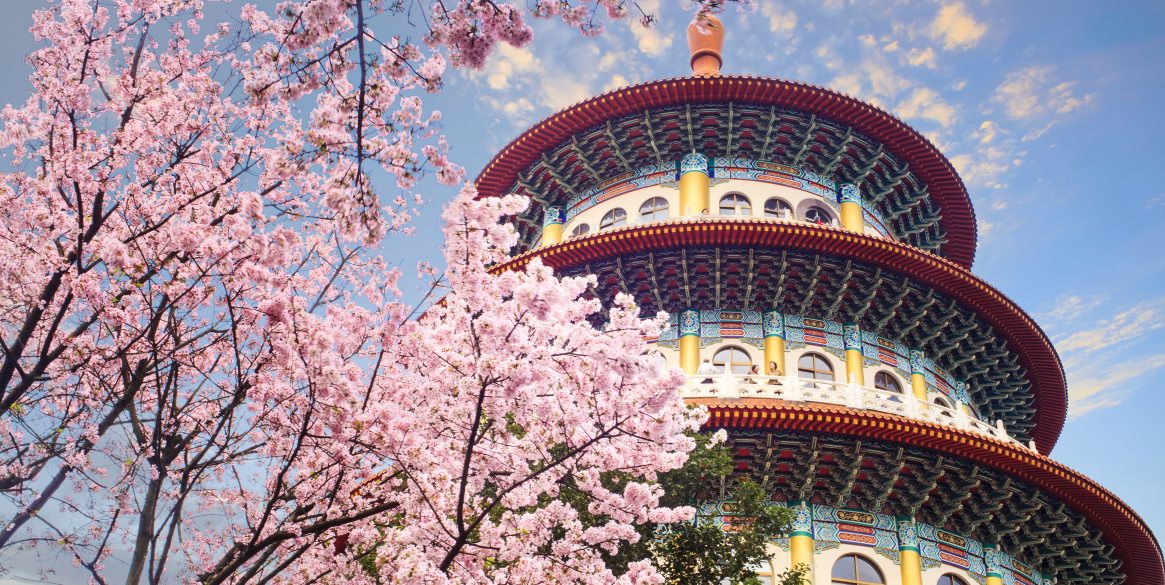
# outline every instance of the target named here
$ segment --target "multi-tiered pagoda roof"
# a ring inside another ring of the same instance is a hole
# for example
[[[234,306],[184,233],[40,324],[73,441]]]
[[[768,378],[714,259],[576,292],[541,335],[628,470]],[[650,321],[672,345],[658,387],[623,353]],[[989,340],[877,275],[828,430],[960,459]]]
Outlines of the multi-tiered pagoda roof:
[[[760,384],[747,376],[728,393],[696,374],[684,396],[710,409],[709,429],[728,429],[737,462],[736,478],[724,478],[721,496],[730,500],[733,482],[744,476],[769,489],[775,502],[812,509],[809,533],[820,551],[864,542],[839,527],[838,510],[869,519],[865,545],[880,551],[922,535],[922,569],[962,568],[971,579],[1040,583],[1165,583],[1165,568],[1157,540],[1132,509],[1097,483],[1049,458],[1065,422],[1067,399],[1064,370],[1047,334],[1016,303],[971,272],[976,246],[976,220],[966,187],[947,158],[919,132],[877,107],[828,89],[779,79],[719,74],[719,49],[693,48],[694,76],[635,84],[580,102],[532,126],[499,152],[475,181],[482,197],[514,193],[530,197],[532,205],[513,220],[522,238],[507,269],[520,269],[536,257],[562,275],[592,274],[598,278],[593,293],[608,303],[617,293],[633,294],[644,314],[671,313],[674,330],[655,341],[660,348],[704,354],[731,345],[743,353],[804,359],[809,354],[847,366],[849,381],[805,382],[800,374]],[[696,213],[680,208],[691,161],[706,161],[704,194],[723,195],[719,209],[713,200]],[[916,396],[863,385],[862,374],[913,381]],[[857,220],[837,224],[846,202],[858,205]],[[652,211],[630,219],[640,201]],[[694,335],[700,343],[683,345],[684,335]]]

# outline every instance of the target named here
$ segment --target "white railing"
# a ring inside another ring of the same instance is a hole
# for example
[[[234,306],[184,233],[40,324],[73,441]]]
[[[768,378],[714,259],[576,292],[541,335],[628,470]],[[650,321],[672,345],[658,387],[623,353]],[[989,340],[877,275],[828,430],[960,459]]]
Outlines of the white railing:
[[[729,400],[744,398],[762,398],[779,399],[794,402],[813,402],[839,405],[854,409],[876,411],[950,426],[963,430],[967,430],[1019,445],[1019,441],[1008,434],[1001,420],[994,425],[971,417],[959,401],[954,408],[932,403],[923,403],[912,395],[893,392],[842,382],[806,379],[789,376],[737,375],[730,372],[705,375],[690,375],[682,390],[683,398],[713,398]],[[1034,446],[1029,443],[1028,448],[1034,450]]]

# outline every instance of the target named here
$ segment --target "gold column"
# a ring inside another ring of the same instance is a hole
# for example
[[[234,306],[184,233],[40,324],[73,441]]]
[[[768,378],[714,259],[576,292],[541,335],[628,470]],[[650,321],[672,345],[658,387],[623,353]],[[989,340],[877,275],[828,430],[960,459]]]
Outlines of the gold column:
[[[698,311],[689,309],[679,313],[679,338],[680,366],[686,374],[696,374],[700,363],[700,320]]]
[[[685,217],[711,213],[710,204],[710,179],[708,173],[708,160],[704,155],[697,153],[691,153],[682,158],[680,164],[680,215]]]
[[[928,393],[926,385],[925,377],[923,373],[923,355],[921,351],[915,350],[910,350],[909,354],[910,358],[911,372],[911,384],[914,395],[920,402],[924,404],[928,403]]]
[[[766,311],[762,318],[762,324],[764,344],[764,363],[761,369],[763,375],[773,375],[768,370],[769,362],[776,362],[780,375],[788,377],[789,373],[786,368],[785,349],[785,335],[783,315],[777,311]]]
[[[541,246],[544,247],[560,243],[562,241],[563,231],[564,216],[562,208],[556,207],[547,207],[544,218],[544,225],[541,237]]]
[[[846,183],[841,185],[838,198],[840,205],[841,224],[843,228],[849,231],[861,234],[864,233],[864,222],[861,201],[861,196],[860,191],[854,184]]]
[[[991,545],[984,545],[984,551],[986,570],[986,585],[1003,585],[1003,578],[1000,560],[1001,554],[995,546]]]
[[[846,322],[843,326],[843,340],[846,362],[846,383],[855,383],[859,385],[864,385],[864,363],[861,346],[861,333],[856,324]]]
[[[806,577],[809,583],[814,583],[813,570],[814,562],[814,542],[812,536],[812,514],[806,502],[794,502],[794,516],[791,528],[790,541],[791,566],[805,565],[810,569]]]
[[[922,585],[922,570],[916,529],[913,520],[899,518],[899,527],[901,585]]]

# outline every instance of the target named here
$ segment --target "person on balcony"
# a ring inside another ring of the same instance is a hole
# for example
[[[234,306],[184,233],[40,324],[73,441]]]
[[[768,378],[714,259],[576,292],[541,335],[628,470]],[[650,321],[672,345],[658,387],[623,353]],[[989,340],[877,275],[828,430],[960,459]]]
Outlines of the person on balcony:
[[[701,381],[702,384],[708,384],[713,383],[713,379],[710,377],[716,374],[715,367],[711,364],[709,359],[705,358],[697,370],[697,375],[709,376]]]
[[[751,365],[750,369],[748,373],[744,379],[744,383],[749,384],[757,384],[754,377],[759,375],[759,370],[757,365]]]
[[[774,385],[781,385],[781,381],[778,379],[782,374],[778,365],[775,361],[769,361],[766,373],[769,378],[767,384]]]

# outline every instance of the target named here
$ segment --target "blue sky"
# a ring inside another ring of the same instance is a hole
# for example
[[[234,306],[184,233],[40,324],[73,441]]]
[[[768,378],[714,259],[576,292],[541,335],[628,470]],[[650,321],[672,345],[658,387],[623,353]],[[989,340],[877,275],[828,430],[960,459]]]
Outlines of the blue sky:
[[[1165,81],[1165,2],[878,0],[759,1],[755,14],[726,13],[725,72],[783,77],[830,87],[889,109],[929,137],[955,164],[971,192],[979,222],[979,246],[974,271],[1031,312],[1055,341],[1068,372],[1071,411],[1054,458],[1094,478],[1132,505],[1161,536],[1165,536],[1165,461],[1159,446],[1165,443],[1165,259],[1165,184],[1155,174],[1165,167],[1165,117],[1160,110]],[[533,122],[586,97],[624,84],[688,74],[684,28],[691,15],[675,0],[639,0],[639,6],[660,16],[650,31],[630,22],[616,23],[599,39],[585,39],[551,23],[538,23],[534,43],[522,49],[502,48],[482,72],[452,73],[444,94],[430,97],[427,104],[442,110],[454,157],[475,175],[493,153]],[[9,82],[0,87],[0,103],[24,101],[28,70],[21,57],[34,46],[27,30],[35,0],[9,0],[0,27],[0,65]],[[434,186],[426,193],[431,202],[412,240],[389,240],[385,253],[409,267],[419,260],[436,260],[441,239],[435,218],[452,192]]]

